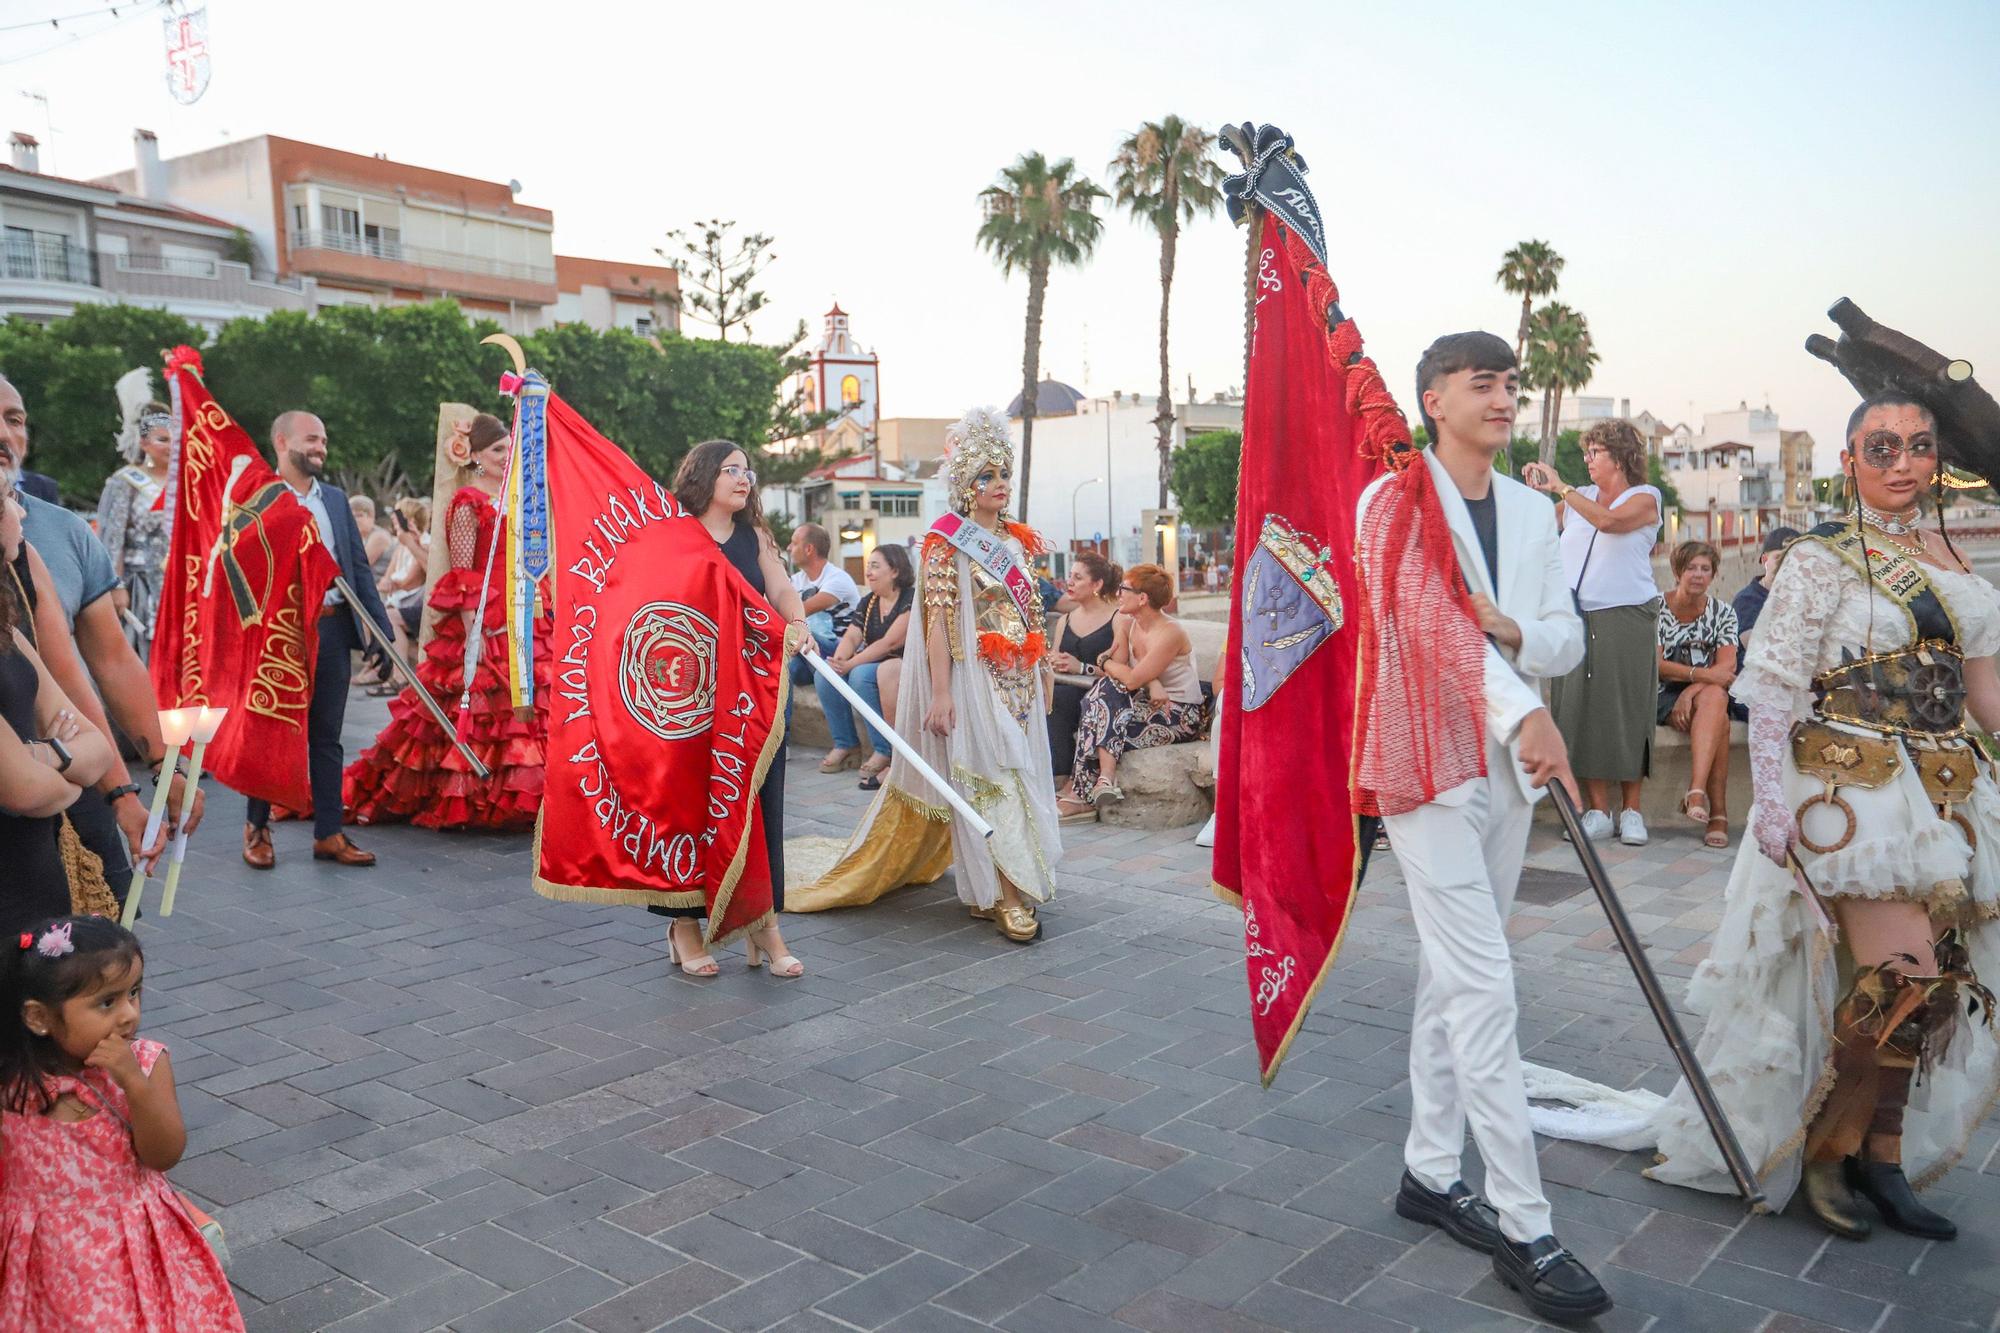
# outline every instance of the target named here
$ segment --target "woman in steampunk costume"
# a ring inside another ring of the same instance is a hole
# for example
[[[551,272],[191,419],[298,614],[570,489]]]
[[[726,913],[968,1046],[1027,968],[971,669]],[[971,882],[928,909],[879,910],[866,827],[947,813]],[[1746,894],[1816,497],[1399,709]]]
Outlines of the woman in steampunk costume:
[[[883,786],[839,863],[816,883],[788,889],[785,904],[793,913],[863,905],[902,885],[932,883],[955,864],[958,895],[978,920],[991,920],[1008,940],[1027,944],[1041,933],[1035,906],[1054,894],[1053,864],[1061,854],[1046,721],[1046,645],[1041,604],[1025,562],[1043,549],[1037,533],[1004,518],[1012,487],[1013,450],[1003,417],[975,408],[948,431],[946,473],[952,510],[925,536],[895,727],[994,829],[990,841],[966,829],[901,755],[892,762]]]
[[[1885,1225],[1925,1238],[1951,1240],[1957,1228],[1915,1195],[1949,1171],[2000,1090],[2000,1056],[1987,981],[2000,974],[2000,786],[1967,729],[2000,730],[2000,594],[1966,564],[1944,533],[1919,527],[1920,502],[1943,493],[1936,416],[1913,397],[1891,389],[1871,395],[1851,417],[1842,460],[1855,509],[1850,519],[1823,524],[1791,548],[1778,572],[1733,696],[1749,708],[1754,837],[1740,849],[1710,956],[1689,984],[1689,1004],[1708,1015],[1698,1052],[1776,1209],[1802,1185],[1810,1213],[1835,1235],[1862,1240],[1873,1228],[1863,1197]],[[1659,1180],[1729,1193],[1734,1187],[1684,1083],[1661,1110]]]

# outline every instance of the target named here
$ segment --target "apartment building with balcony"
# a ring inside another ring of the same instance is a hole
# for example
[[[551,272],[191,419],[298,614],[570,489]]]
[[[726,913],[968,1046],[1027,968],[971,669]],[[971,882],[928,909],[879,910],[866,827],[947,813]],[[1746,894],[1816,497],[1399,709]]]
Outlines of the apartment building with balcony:
[[[552,211],[520,202],[518,182],[493,182],[266,134],[173,158],[162,158],[156,137],[143,129],[134,134],[135,165],[99,182],[143,199],[200,209],[243,230],[258,257],[284,278],[314,284],[317,305],[398,305],[450,297],[470,314],[490,316],[511,332],[524,333],[567,320],[650,333],[677,328],[678,274],[668,268],[556,257]]]
[[[228,220],[156,200],[143,199],[106,185],[47,175],[39,170],[39,146],[31,134],[15,133],[9,162],[0,165],[0,316],[46,321],[69,315],[81,305],[121,302],[163,308],[213,330],[241,315],[259,316],[277,309],[311,309],[314,295],[306,279],[280,276],[249,261],[236,228]]]

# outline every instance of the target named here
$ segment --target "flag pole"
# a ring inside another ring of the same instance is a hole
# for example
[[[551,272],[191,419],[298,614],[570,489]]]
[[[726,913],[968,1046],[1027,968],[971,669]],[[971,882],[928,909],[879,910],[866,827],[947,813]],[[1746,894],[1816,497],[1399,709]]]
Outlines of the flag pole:
[[[491,772],[457,736],[455,728],[434,698],[396,651],[392,639],[367,613],[344,576],[336,575],[332,582],[346,600],[347,605],[380,649],[391,668],[415,694],[426,710],[470,766],[475,776],[482,780],[490,778]]]
[[[844,678],[816,651],[808,649],[801,654],[811,667],[863,715],[869,726],[887,739],[898,754],[907,762],[942,796],[957,816],[984,839],[992,838],[993,829],[942,777],[855,692]]]
[[[1678,1020],[1589,837],[1584,832],[1572,798],[1561,781],[1553,781],[1548,785],[1557,813],[1566,830],[1623,952],[1639,983],[1644,998],[1674,1055],[1744,1202],[1753,1209],[1765,1204],[1765,1194]]]

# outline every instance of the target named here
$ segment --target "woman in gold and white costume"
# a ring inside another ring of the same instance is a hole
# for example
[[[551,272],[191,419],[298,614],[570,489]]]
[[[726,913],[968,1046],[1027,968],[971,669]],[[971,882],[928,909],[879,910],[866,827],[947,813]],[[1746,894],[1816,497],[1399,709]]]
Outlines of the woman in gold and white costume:
[[[841,860],[817,882],[787,889],[787,910],[803,912],[864,905],[903,885],[932,883],[955,865],[959,899],[1013,942],[1028,943],[1041,933],[1035,907],[1054,894],[1053,865],[1061,855],[1046,721],[1046,645],[1041,604],[1026,560],[1043,548],[1034,531],[1004,518],[1012,494],[1013,452],[1005,420],[989,409],[973,409],[947,432],[946,476],[952,509],[924,538],[912,629],[907,639],[894,729],[994,828],[990,841],[969,830],[900,754]]]
[[[1810,1213],[1835,1235],[1862,1240],[1874,1226],[1862,1197],[1886,1226],[1931,1239],[1953,1239],[1957,1227],[1914,1195],[1949,1171],[2000,1091],[2000,1049],[1984,979],[2000,978],[2000,789],[1964,724],[2000,732],[2000,598],[1942,536],[1918,527],[1919,502],[1939,484],[1934,419],[1916,402],[1880,393],[1854,412],[1842,461],[1858,503],[1854,518],[1818,527],[1787,551],[1732,693],[1750,709],[1754,836],[1740,848],[1710,955],[1689,984],[1688,1003],[1706,1017],[1697,1052],[1775,1210],[1802,1187]],[[1734,1187],[1684,1082],[1653,1118],[1662,1157],[1651,1178],[1726,1193]]]

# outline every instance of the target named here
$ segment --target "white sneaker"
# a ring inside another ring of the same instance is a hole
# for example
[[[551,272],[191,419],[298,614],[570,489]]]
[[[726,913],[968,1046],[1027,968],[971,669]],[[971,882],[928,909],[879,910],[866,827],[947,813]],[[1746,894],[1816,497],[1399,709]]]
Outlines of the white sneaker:
[[[1581,826],[1587,838],[1594,841],[1606,840],[1612,836],[1614,828],[1611,816],[1605,811],[1593,809],[1584,812],[1581,819]]]
[[[1195,839],[1195,845],[1202,848],[1213,848],[1215,841],[1216,817],[1212,815],[1202,830]]]
[[[1621,812],[1618,819],[1618,832],[1619,840],[1623,845],[1636,847],[1648,845],[1649,837],[1642,815],[1637,811],[1628,809]]]

